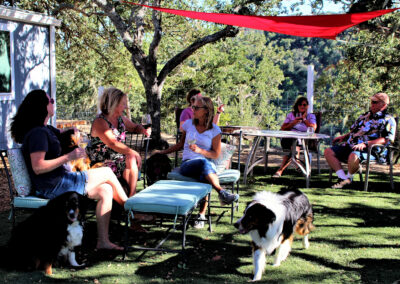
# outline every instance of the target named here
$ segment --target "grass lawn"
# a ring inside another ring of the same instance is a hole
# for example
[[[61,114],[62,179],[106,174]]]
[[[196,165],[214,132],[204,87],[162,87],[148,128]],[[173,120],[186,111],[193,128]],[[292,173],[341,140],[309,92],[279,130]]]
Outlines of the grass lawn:
[[[236,212],[235,219],[241,216],[246,204],[256,192],[263,190],[277,191],[285,185],[297,185],[308,197],[313,206],[316,230],[310,235],[310,247],[307,251],[302,248],[300,238],[296,238],[290,256],[280,267],[272,267],[272,256],[267,257],[267,267],[261,282],[276,283],[392,283],[400,278],[400,215],[399,194],[391,192],[387,175],[371,174],[370,192],[362,192],[362,185],[358,182],[353,183],[351,188],[343,190],[333,190],[329,188],[328,175],[326,170],[318,177],[315,172],[309,189],[304,189],[305,180],[292,170],[288,170],[278,181],[270,179],[273,169],[265,175],[260,168],[256,172],[246,188],[241,184],[240,210]],[[78,270],[60,267],[53,268],[53,276],[45,276],[42,271],[28,272],[20,272],[0,270],[0,283],[233,283],[246,282],[252,279],[252,261],[249,235],[240,235],[229,222],[229,216],[227,212],[218,224],[213,223],[213,232],[209,233],[207,229],[197,230],[189,228],[187,238],[186,263],[182,263],[180,255],[175,253],[166,253],[133,251],[128,253],[128,259],[122,260],[120,256],[112,257],[106,256],[93,252],[96,237],[95,222],[90,222],[86,227],[82,257],[89,264],[86,268]],[[163,234],[159,228],[149,227],[149,233],[132,235],[132,243],[139,245],[153,245]],[[0,244],[4,245],[9,237],[11,226],[7,218],[9,212],[2,212],[0,216]],[[124,232],[115,223],[111,229],[113,241],[120,241]],[[175,234],[164,246],[171,248],[180,248],[180,234]],[[396,185],[399,189],[399,177],[395,177]],[[213,213],[218,214],[220,210],[215,209]],[[18,221],[28,215],[19,216]]]

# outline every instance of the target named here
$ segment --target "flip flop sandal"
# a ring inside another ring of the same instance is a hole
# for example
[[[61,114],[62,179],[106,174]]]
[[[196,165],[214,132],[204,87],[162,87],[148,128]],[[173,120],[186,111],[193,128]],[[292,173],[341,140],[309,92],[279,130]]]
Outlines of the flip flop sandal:
[[[281,177],[281,173],[280,175],[277,171],[272,177],[273,178],[280,178]]]

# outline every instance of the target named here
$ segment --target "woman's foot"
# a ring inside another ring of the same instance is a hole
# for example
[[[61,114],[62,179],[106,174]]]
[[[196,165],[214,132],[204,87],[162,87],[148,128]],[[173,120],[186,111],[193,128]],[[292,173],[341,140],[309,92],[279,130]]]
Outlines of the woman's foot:
[[[131,223],[130,230],[131,230],[136,233],[147,233],[148,231],[144,228],[137,222],[132,221]]]
[[[273,178],[280,178],[281,177],[281,173],[277,171],[272,177]]]
[[[96,250],[106,250],[123,251],[124,249],[124,248],[117,245],[113,243],[109,242],[105,243],[98,243],[96,247]]]
[[[134,215],[134,219],[139,222],[152,222],[157,218],[153,215],[149,214],[141,214],[135,213]]]

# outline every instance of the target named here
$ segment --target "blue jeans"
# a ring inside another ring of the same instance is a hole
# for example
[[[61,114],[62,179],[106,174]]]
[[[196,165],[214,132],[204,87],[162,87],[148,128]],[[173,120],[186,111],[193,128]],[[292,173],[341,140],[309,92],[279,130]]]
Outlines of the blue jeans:
[[[88,178],[87,171],[81,172],[68,172],[63,176],[61,180],[54,189],[41,192],[37,191],[36,194],[41,197],[47,198],[48,199],[52,199],[66,192],[73,191],[79,194],[83,195],[87,195],[86,186]]]
[[[215,164],[205,158],[201,158],[199,159],[187,160],[182,163],[180,167],[180,174],[193,178],[194,178],[200,181],[204,182],[208,181],[204,178],[210,174],[214,173],[216,173],[216,169]]]

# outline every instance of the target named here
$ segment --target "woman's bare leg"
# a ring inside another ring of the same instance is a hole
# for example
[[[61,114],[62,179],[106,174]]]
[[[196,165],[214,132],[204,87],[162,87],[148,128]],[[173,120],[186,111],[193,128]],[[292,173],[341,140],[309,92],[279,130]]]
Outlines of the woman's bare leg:
[[[117,178],[110,168],[106,167],[102,167],[95,169],[91,169],[87,171],[88,175],[88,179],[86,189],[88,193],[94,189],[105,183],[110,185],[112,187],[113,199],[119,203],[122,206],[126,203],[127,197],[124,190],[119,182]]]
[[[106,167],[101,168],[88,170],[88,179],[86,188],[89,198],[97,200],[96,213],[98,234],[97,249],[110,249],[123,250],[123,248],[118,246],[110,241],[108,233],[113,199],[123,206],[127,199],[127,197],[123,189],[115,175],[110,168]]]
[[[99,249],[113,249],[122,250],[123,248],[118,246],[110,241],[108,233],[109,229],[109,225],[111,213],[113,192],[111,185],[105,183],[88,192],[88,197],[97,200],[96,210],[97,226],[98,236],[96,248]]]
[[[138,174],[139,170],[135,156],[131,155],[126,155],[126,161],[125,159],[126,164],[126,168],[123,173],[124,180],[125,179],[128,183],[130,188],[129,197],[133,196],[136,192],[137,181],[138,179]]]
[[[282,162],[280,167],[277,171],[276,173],[280,175],[282,175],[283,172],[291,163],[290,159],[289,161],[289,156],[285,155],[286,156],[283,156]]]

